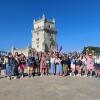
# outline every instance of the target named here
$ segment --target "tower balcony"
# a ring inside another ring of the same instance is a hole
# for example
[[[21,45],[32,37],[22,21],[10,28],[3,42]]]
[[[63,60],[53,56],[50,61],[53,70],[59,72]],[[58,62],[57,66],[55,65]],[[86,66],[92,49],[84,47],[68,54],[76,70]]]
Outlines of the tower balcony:
[[[41,26],[42,27],[35,28],[34,31],[35,32],[43,30],[48,32],[52,32],[57,33],[57,32],[56,28],[53,28]]]

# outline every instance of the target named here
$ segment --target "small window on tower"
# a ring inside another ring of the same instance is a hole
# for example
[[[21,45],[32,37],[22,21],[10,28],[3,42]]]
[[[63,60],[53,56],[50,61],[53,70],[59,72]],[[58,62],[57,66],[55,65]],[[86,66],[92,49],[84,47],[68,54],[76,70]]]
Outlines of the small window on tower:
[[[50,28],[50,25],[48,25],[48,28]]]
[[[35,40],[39,41],[39,38],[38,38]]]
[[[37,45],[37,48],[39,48],[39,45]]]
[[[37,37],[39,34],[40,33],[37,33]]]
[[[54,34],[50,33],[50,40],[53,40],[53,35]]]

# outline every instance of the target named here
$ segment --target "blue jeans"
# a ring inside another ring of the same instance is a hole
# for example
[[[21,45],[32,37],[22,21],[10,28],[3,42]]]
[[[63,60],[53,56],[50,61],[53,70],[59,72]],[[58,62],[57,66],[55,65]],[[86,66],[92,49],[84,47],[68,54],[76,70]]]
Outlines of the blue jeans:
[[[50,70],[50,74],[54,74],[55,72],[55,64],[53,63],[51,63]]]
[[[56,74],[62,75],[62,66],[63,65],[60,64],[56,65]]]
[[[6,74],[9,76],[11,76],[13,71],[12,72],[12,67],[7,64],[6,67]]]

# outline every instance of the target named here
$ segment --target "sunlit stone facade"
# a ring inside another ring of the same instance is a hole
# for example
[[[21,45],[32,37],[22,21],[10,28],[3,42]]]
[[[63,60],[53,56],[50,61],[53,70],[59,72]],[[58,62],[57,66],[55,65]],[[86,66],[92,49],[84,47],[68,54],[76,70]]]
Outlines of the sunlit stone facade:
[[[55,19],[50,20],[46,20],[48,19],[43,15],[41,19],[36,21],[35,19],[34,22],[34,27],[32,31],[32,48],[36,49],[38,51],[45,51],[56,50],[57,48],[57,41],[56,36],[57,38],[57,32],[55,24]]]

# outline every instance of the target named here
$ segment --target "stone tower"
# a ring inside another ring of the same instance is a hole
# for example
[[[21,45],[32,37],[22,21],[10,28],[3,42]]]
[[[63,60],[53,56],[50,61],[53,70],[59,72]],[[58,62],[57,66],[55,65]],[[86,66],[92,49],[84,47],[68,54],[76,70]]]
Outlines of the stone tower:
[[[36,21],[37,20],[34,20],[33,24],[34,22],[34,27],[32,31],[32,48],[37,50],[38,51],[52,51],[50,50],[56,51],[57,49],[57,42],[56,38],[57,36],[57,32],[55,24],[55,19],[49,20],[47,20],[47,19],[44,14],[41,19]]]

